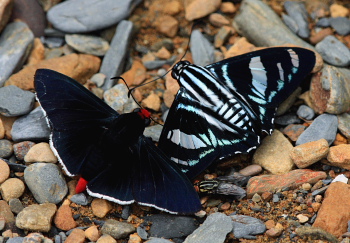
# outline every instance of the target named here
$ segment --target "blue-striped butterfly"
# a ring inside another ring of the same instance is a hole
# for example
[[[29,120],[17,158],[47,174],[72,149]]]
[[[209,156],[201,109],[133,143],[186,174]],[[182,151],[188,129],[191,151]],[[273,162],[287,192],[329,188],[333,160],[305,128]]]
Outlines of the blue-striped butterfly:
[[[200,210],[201,206],[198,195],[190,181],[170,159],[147,138],[142,135],[145,128],[150,122],[150,113],[142,108],[131,113],[119,114],[80,84],[74,80],[60,73],[46,69],[37,69],[35,76],[35,82],[36,96],[47,118],[48,123],[52,131],[50,142],[51,147],[57,156],[64,169],[69,176],[80,175],[81,179],[78,184],[78,191],[86,187],[88,193],[93,196],[106,199],[124,205],[136,202],[142,205],[150,206],[171,213],[181,213],[185,214],[194,213]]]
[[[172,76],[180,83],[180,88],[170,109],[160,137],[159,146],[171,159],[179,165],[189,178],[193,178],[204,170],[212,163],[239,153],[247,153],[256,148],[260,142],[260,134],[263,130],[270,135],[273,129],[273,122],[277,106],[284,100],[298,87],[300,83],[311,71],[315,64],[315,53],[307,49],[292,47],[275,47],[261,50],[226,59],[203,67],[191,64],[187,61],[181,61],[173,67]]]

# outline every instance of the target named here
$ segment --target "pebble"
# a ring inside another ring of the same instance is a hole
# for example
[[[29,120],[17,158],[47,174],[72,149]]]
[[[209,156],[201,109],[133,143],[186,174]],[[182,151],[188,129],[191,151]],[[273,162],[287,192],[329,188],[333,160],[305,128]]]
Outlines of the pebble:
[[[146,69],[142,62],[138,60],[134,60],[130,69],[126,72],[121,75],[125,80],[129,86],[134,85],[138,85],[140,84],[147,78],[146,73]]]
[[[328,36],[333,35],[333,30],[330,28],[324,28],[326,29],[322,29],[310,37],[310,41],[312,44],[316,44],[323,40],[324,38]]]
[[[20,160],[24,160],[24,156],[26,155],[30,148],[34,146],[35,144],[34,142],[30,141],[22,141],[24,142],[20,142],[13,145],[14,153],[17,159]]]
[[[315,113],[312,108],[309,108],[311,107],[305,105],[301,105],[301,107],[300,105],[297,111],[297,115],[302,119],[307,120],[312,120],[314,118],[315,114]]]
[[[293,113],[289,113],[275,118],[275,124],[285,126],[292,124],[296,124],[301,122],[301,121],[297,116],[297,115]]]
[[[156,111],[159,111],[161,106],[161,101],[159,96],[153,92],[151,92],[141,103],[143,107]]]
[[[185,18],[189,21],[190,21],[204,17],[214,12],[219,8],[221,4],[221,0],[195,0],[190,2],[186,7],[185,5]]]
[[[214,62],[215,61],[214,56],[214,48],[212,44],[208,41],[200,31],[196,29],[195,31],[194,29],[191,35],[191,43],[196,43],[195,45],[191,45],[190,49],[192,54],[193,62],[194,64],[202,66],[205,66]]]
[[[339,242],[337,238],[337,237],[326,231],[321,228],[306,226],[303,226],[296,228],[295,232],[301,237],[306,238],[312,237],[315,240],[319,240],[323,241],[325,240],[332,243],[337,243]]]
[[[8,202],[10,200],[14,198],[19,198],[23,195],[25,188],[25,186],[21,179],[15,178],[10,178],[1,184],[1,185],[0,189],[2,198]]]
[[[277,223],[274,227],[266,231],[266,235],[272,238],[276,238],[280,236],[283,232],[284,228],[283,227],[280,223]]]
[[[146,127],[144,132],[143,135],[147,137],[150,137],[154,142],[158,142],[163,128],[163,126],[159,124],[156,125],[147,127]]]
[[[293,189],[298,187],[304,183],[308,183],[313,184],[320,180],[325,179],[327,176],[325,172],[321,171],[314,171],[306,169],[295,169],[286,174],[278,175],[264,175],[252,177],[248,182],[247,189],[247,197],[250,198],[256,193],[261,194],[266,191],[270,192],[274,192],[280,189],[287,188]]]
[[[283,21],[286,25],[293,33],[297,34],[299,30],[299,26],[298,25],[294,19],[288,15],[284,14],[282,14],[282,19]]]
[[[299,214],[295,217],[297,217],[299,222],[303,224],[307,222],[309,220],[309,216],[308,218],[307,216],[302,214]]]
[[[15,218],[13,213],[12,212],[10,207],[5,200],[0,200],[0,217],[4,218],[6,223],[8,224],[9,223],[15,222]]]
[[[30,52],[31,47],[34,41],[34,35],[25,23],[19,21],[15,22],[9,23],[1,33],[0,38],[0,65],[2,69],[0,76],[0,87],[2,87],[7,79],[14,73],[18,71],[19,67],[22,67]],[[23,109],[22,107],[18,109]]]
[[[171,243],[174,241],[167,240],[165,239],[152,237],[151,239],[146,242],[149,243]]]
[[[350,20],[348,18],[342,17],[338,17],[334,18],[330,18],[330,23],[331,27],[333,27],[338,34],[344,36],[349,34],[350,32]]]
[[[346,184],[348,183],[348,179],[344,174],[340,174],[338,175],[333,179],[331,183],[337,182],[339,182],[337,181],[342,182]]]
[[[266,227],[264,223],[260,220],[249,216],[241,215],[230,215],[231,218],[233,222],[233,233],[235,237],[235,238],[242,239],[240,238],[249,239],[257,239],[256,235],[262,234],[266,231]]]
[[[4,160],[0,159],[0,185],[9,178],[10,173],[10,169],[8,165]]]
[[[340,182],[334,182],[336,183],[331,183],[327,190],[321,207],[318,212],[317,217],[312,227],[319,227],[332,234],[336,236],[336,237],[340,237],[343,233],[347,232],[348,222],[350,219],[350,195],[346,192],[348,192],[350,186],[344,183]]]
[[[6,158],[10,157],[13,153],[13,147],[11,141],[10,141],[6,139],[0,139],[0,158]]]
[[[156,21],[157,21],[157,30],[168,37],[175,37],[177,34],[179,27],[179,23],[177,19],[169,15],[165,15],[158,17]]]
[[[90,80],[98,86],[96,87],[101,87],[104,83],[106,79],[106,75],[105,75],[101,73],[97,73],[93,75]]]
[[[214,40],[214,44],[215,48],[218,48],[224,45],[224,44],[227,40],[231,34],[233,29],[227,26],[224,26],[220,28],[218,32],[215,36]]]
[[[89,204],[89,201],[84,193],[81,193],[73,195],[70,199],[73,203],[75,203],[79,205],[85,206]]]
[[[54,220],[55,226],[60,229],[66,231],[68,231],[78,226],[77,225],[77,224],[73,218],[72,213],[72,211],[69,205],[61,205],[63,206],[59,207],[56,213]]]
[[[326,157],[329,151],[329,149],[328,142],[324,139],[322,137],[322,139],[315,141],[302,144],[295,147],[291,150],[290,155],[291,158],[298,168],[305,168],[309,166]]]
[[[234,18],[233,25],[236,30],[257,46],[275,46],[287,44],[293,44],[298,46],[307,48],[314,49],[311,45],[307,43],[297,36],[287,28],[278,15],[266,4],[262,1],[256,0],[245,0],[240,7],[240,11],[236,14]],[[306,28],[304,20],[303,23],[304,31],[307,31]],[[303,12],[298,12],[302,19]],[[259,18],[259,24],[255,21]],[[272,35],[275,38],[271,38]]]
[[[132,98],[128,98],[128,90],[125,84],[118,84],[104,92],[104,98],[105,102],[120,114],[132,112],[135,108],[138,108],[138,106]]]
[[[117,242],[112,236],[105,234],[103,235],[98,239],[96,243],[117,243]]]
[[[235,13],[237,9],[236,9],[235,5],[231,2],[222,2],[220,6],[220,11],[227,14],[231,14]]]
[[[112,203],[104,199],[96,198],[94,198],[91,204],[91,208],[94,215],[100,218],[104,218],[113,208],[113,207]]]
[[[230,23],[228,19],[221,14],[217,13],[213,13],[209,15],[209,21],[213,26],[217,27],[221,27],[225,25],[229,25]]]
[[[333,3],[330,7],[330,11],[331,17],[335,18],[338,17],[345,17],[349,15],[349,9],[348,9],[345,7],[339,4]]]
[[[75,0],[74,1],[64,2],[58,4],[54,6],[48,11],[47,16],[48,21],[54,26],[54,28],[67,33],[85,33],[103,29],[111,26],[128,17],[130,13],[141,1],[139,0],[100,0],[97,5],[93,0],[89,0],[82,2]]]
[[[347,81],[350,76],[350,71],[346,68],[335,67],[325,64],[323,68],[320,72],[313,76],[311,82],[309,95],[312,103],[313,104],[312,108],[318,113],[323,113],[340,114],[349,110],[350,96],[350,87],[347,83]]]
[[[13,1],[11,0],[7,0],[3,1],[1,6],[0,7],[0,34],[4,28],[9,20],[11,16],[13,7]]]
[[[323,138],[327,140],[328,144],[331,145],[335,139],[337,130],[338,122],[337,116],[330,114],[323,114],[319,116],[318,116],[306,130],[301,134],[296,142],[297,146],[305,143],[319,140]]]
[[[304,4],[300,2],[289,1],[285,1],[284,3],[284,7],[289,16],[294,20],[298,27],[298,30],[297,34],[302,38],[307,38],[310,36],[310,32],[308,24],[308,14]]]
[[[262,168],[261,166],[256,164],[251,164],[253,165],[249,165],[239,171],[239,173],[245,176],[252,176],[260,174],[262,172]]]
[[[52,220],[57,208],[55,204],[49,203],[39,204],[33,204],[26,207],[17,215],[16,220],[16,226],[21,229],[33,231],[45,232],[49,232],[51,228],[51,224]]]
[[[148,216],[144,217],[144,222],[150,222],[152,225],[148,232],[150,237],[159,237],[168,239],[175,238],[184,237],[190,235],[194,230],[198,228],[199,223],[197,222],[195,218],[186,216],[182,216],[163,214],[155,214]]]
[[[101,233],[111,235],[114,239],[118,240],[119,239],[125,238],[130,234],[135,232],[136,230],[136,228],[131,224],[124,222],[120,222],[113,219],[107,219],[101,229]]]
[[[350,137],[350,113],[343,113],[339,115],[338,116],[338,128],[341,133],[349,139]]]
[[[50,163],[57,163],[58,161],[57,157],[55,155],[51,149],[49,144],[44,142],[36,144],[35,145],[31,147],[26,155],[25,154],[24,161],[27,163],[41,162]]]
[[[101,234],[99,231],[97,226],[94,225],[85,230],[85,237],[91,241],[95,242],[100,238]]]
[[[52,203],[57,204],[62,201],[68,192],[68,188],[65,180],[63,176],[61,171],[57,165],[49,163],[34,163],[26,168],[24,172],[24,176],[25,182],[29,189],[32,193],[37,202],[42,203],[48,202]]]
[[[0,88],[0,114],[4,115],[5,116],[11,116],[9,117],[23,115],[28,113],[32,110],[34,103],[34,101],[35,97],[33,93],[29,91],[25,91],[13,85],[11,85],[4,87]]]
[[[232,229],[232,221],[229,216],[224,215],[226,214],[220,213],[215,213],[208,216],[202,225],[198,228],[191,234],[185,239],[184,243],[205,243],[218,242],[216,243],[224,242],[226,238],[226,236]]]
[[[12,140],[16,142],[27,140],[34,140],[32,141],[41,140],[48,140],[50,135],[50,130],[47,124],[45,115],[39,106],[32,111],[30,113],[19,118],[13,124],[11,133],[12,135]]]
[[[102,87],[105,91],[113,87],[115,81],[111,79],[111,78],[120,76],[123,72],[125,62],[125,58],[128,52],[128,48],[131,38],[132,31],[133,27],[133,23],[130,21],[122,20],[116,28],[116,31],[110,44],[110,47],[104,57],[100,68],[99,72],[106,75],[106,81]],[[119,1],[111,0],[118,4]],[[129,2],[121,0],[124,3]],[[102,14],[105,15],[105,13]]]
[[[83,230],[78,228],[75,228],[69,235],[65,241],[63,242],[68,243],[84,243],[85,241],[85,234]]]
[[[262,201],[262,199],[260,195],[256,193],[255,193],[252,198],[253,203],[254,202],[258,202]]]
[[[350,144],[343,144],[339,145],[330,147],[329,152],[327,158],[327,160],[330,165],[339,167],[345,169],[350,169]]]
[[[14,198],[9,200],[9,205],[11,209],[11,210],[13,213],[18,214],[24,209],[24,207],[21,201],[17,198]]]
[[[298,137],[303,133],[306,128],[304,125],[295,124],[291,124],[289,125],[282,130],[283,134],[288,136],[289,139],[294,142],[297,141]]]
[[[316,49],[321,55],[324,60],[330,64],[337,66],[344,67],[348,66],[350,63],[350,51],[348,47],[346,46],[335,37],[332,35],[330,35],[326,37],[316,45]],[[331,52],[328,50],[332,50]],[[349,24],[350,26],[350,21]]]
[[[271,136],[268,136],[264,138],[261,144],[256,151],[253,156],[253,163],[260,165],[266,170],[273,174],[281,174],[286,173],[292,170],[294,164],[289,155],[290,152],[293,148],[292,144],[289,141],[282,133],[275,129]]]
[[[65,40],[68,45],[75,50],[81,53],[89,54],[97,56],[103,56],[105,55],[109,48],[109,43],[104,39],[100,37],[88,35],[74,34],[69,34],[65,35]]]

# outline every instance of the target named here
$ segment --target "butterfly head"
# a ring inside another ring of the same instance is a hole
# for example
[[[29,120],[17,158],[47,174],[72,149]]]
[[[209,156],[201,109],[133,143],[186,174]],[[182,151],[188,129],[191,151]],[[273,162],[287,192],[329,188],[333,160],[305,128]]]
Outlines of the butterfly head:
[[[138,108],[133,111],[136,112],[145,122],[145,123],[147,127],[150,123],[151,119],[150,116],[151,118],[151,114],[148,110],[144,109]]]
[[[172,77],[177,80],[178,80],[180,76],[182,71],[189,65],[192,64],[188,61],[179,61],[179,62],[175,64],[172,70]]]

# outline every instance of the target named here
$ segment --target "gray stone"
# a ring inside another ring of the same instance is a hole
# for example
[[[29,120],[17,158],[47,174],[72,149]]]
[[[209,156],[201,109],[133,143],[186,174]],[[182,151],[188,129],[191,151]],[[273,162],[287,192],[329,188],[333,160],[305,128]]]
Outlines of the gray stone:
[[[216,213],[209,215],[202,225],[197,229],[190,235],[188,236],[184,242],[185,243],[210,243],[215,242],[217,243],[224,242],[226,238],[226,236],[232,229],[232,221],[229,216],[224,215],[226,214],[220,213]]]
[[[25,91],[13,85],[11,85],[4,87],[0,88],[0,114],[6,116],[10,117],[23,115],[28,113],[32,110],[34,103],[35,97],[34,93],[29,91]]]
[[[256,239],[255,235],[262,234],[266,231],[266,229],[265,225],[261,220],[251,217],[243,215],[230,215],[230,216],[233,221],[233,233],[236,238],[241,239],[239,238],[250,239]]]
[[[294,20],[293,18],[292,18],[288,15],[282,13],[282,19],[283,21],[293,33],[297,34],[299,30],[299,28],[297,24]]]
[[[215,50],[213,46],[204,36],[199,30],[193,30],[192,34],[191,35],[191,42],[192,44],[190,48],[191,51],[194,64],[202,66],[205,66],[214,62],[215,60],[214,50]]]
[[[338,116],[338,128],[341,133],[349,139],[350,139],[350,113],[343,113],[339,115]]]
[[[85,33],[103,29],[111,26],[128,17],[130,13],[142,0],[102,0],[98,1],[92,0],[87,0],[83,1],[77,0],[71,0],[69,1],[65,1],[52,7],[47,13],[47,17],[50,23],[58,30],[69,33]]]
[[[306,130],[301,134],[296,142],[296,146],[302,144],[313,141],[316,141],[322,138],[326,139],[329,145],[331,145],[335,139],[337,131],[338,124],[338,120],[336,115],[327,114],[323,114],[319,116],[318,116]]]
[[[315,114],[315,113],[312,108],[309,107],[305,105],[301,105],[298,109],[297,111],[297,115],[303,119],[308,120],[312,120],[314,118]]]
[[[146,242],[149,243],[172,243],[174,242],[166,239],[158,238],[149,238],[151,239]]]
[[[131,224],[123,222],[120,222],[113,219],[108,219],[102,227],[101,229],[101,233],[110,235],[115,239],[120,239],[125,238],[130,234],[136,231],[136,228]]]
[[[70,200],[75,203],[79,205],[83,205],[84,206],[88,205],[89,201],[84,193],[78,193],[80,194],[76,194],[71,197]]]
[[[345,17],[337,17],[335,18],[330,18],[330,25],[335,29],[337,33],[344,36],[349,34],[350,32],[350,19],[349,19]]]
[[[115,80],[112,80],[111,78],[120,76],[124,70],[125,58],[128,51],[128,47],[131,39],[132,34],[133,24],[131,21],[121,21],[116,28],[116,32],[110,44],[110,47],[103,59],[99,72],[106,75],[106,80],[102,88],[105,90],[110,89],[114,84]]]
[[[147,137],[150,137],[154,142],[158,142],[159,140],[159,138],[163,128],[163,126],[159,124],[156,125],[147,127],[146,127],[143,135]]]
[[[290,1],[285,1],[284,3],[284,7],[289,16],[294,20],[298,27],[298,31],[297,33],[300,37],[304,38],[308,38],[310,36],[310,32],[308,24],[308,14],[304,4],[300,2]]]
[[[167,60],[161,60],[147,61],[143,62],[143,65],[149,70],[151,70],[159,68],[166,64],[171,65],[174,63],[177,57],[175,56],[173,56]]]
[[[16,214],[19,214],[24,208],[21,201],[17,198],[12,198],[14,199],[10,199],[9,204],[10,207],[12,212]]]
[[[47,123],[46,118],[41,108],[42,107],[38,107],[26,115],[21,117],[15,121],[12,127],[11,136],[12,134],[12,140],[16,142],[28,140],[33,141],[39,141],[48,140],[50,136],[50,130]]]
[[[10,238],[5,242],[8,243],[23,243],[23,242],[25,238],[23,237],[12,237],[14,238]]]
[[[106,79],[106,75],[105,75],[101,73],[97,73],[95,74],[89,79],[97,85],[97,87],[101,87],[104,83]]]
[[[325,61],[329,63],[330,64],[337,66],[344,67],[348,66],[350,63],[350,51],[348,47],[346,46],[335,37],[331,35],[330,35],[326,37],[316,45],[316,49]]]
[[[155,214],[153,215],[144,217],[144,222],[151,222],[152,226],[148,232],[151,237],[158,237],[170,239],[171,238],[177,238],[187,236],[193,232],[197,228],[199,224],[195,218],[187,216],[170,215],[162,214]]]
[[[13,153],[13,147],[11,141],[10,141],[6,139],[0,139],[0,158],[6,158],[10,157]]]
[[[148,239],[148,234],[144,227],[139,226],[138,228],[137,226],[137,233],[140,237],[141,239],[146,240]]]
[[[65,180],[58,166],[54,164],[48,163],[36,163],[27,167],[24,172],[24,178],[27,185],[37,202],[42,203],[48,202],[56,204],[62,201],[68,191],[68,188]]]
[[[282,116],[276,117],[275,121],[274,119],[275,124],[286,126],[290,124],[296,124],[301,122],[301,121],[294,113],[290,113]]]
[[[127,113],[132,112],[135,108],[139,108],[135,101],[131,98],[128,98],[128,91],[127,87],[123,84],[118,84],[113,87],[109,89],[104,92],[104,99],[106,103],[119,113]]]
[[[104,56],[107,51],[108,51],[109,47],[109,43],[101,37],[85,35],[77,34],[72,34],[68,35],[68,33],[65,37],[65,40],[70,47],[81,53],[89,54],[99,56]]]
[[[317,28],[318,27],[322,27],[325,28],[330,26],[330,22],[329,18],[323,18],[319,19],[316,23]]]
[[[8,24],[1,34],[0,39],[0,65],[1,69],[0,76],[0,87],[2,87],[5,81],[14,73],[21,69],[29,54],[32,48],[34,39],[34,35],[25,23],[17,21],[19,22],[13,22]]]
[[[257,46],[263,46],[268,47],[281,45],[288,44],[293,44],[301,47],[308,48],[314,50],[313,46],[307,43],[297,36],[283,23],[281,19],[267,4],[262,1],[258,0],[244,0],[240,6],[240,10],[235,16],[233,24],[235,28],[241,35],[246,37],[250,42]]]

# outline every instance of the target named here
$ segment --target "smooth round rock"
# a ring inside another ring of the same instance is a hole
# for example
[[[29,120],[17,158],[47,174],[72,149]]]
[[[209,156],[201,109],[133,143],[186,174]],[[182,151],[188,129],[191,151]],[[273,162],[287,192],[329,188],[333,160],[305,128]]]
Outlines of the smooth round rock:
[[[209,42],[199,30],[194,30],[191,35],[191,42],[196,44],[190,47],[194,64],[198,65],[203,66],[213,63],[215,61],[214,56],[214,49],[213,45]]]
[[[74,34],[68,35],[68,33],[65,37],[65,40],[70,47],[81,53],[89,54],[97,56],[104,56],[108,50],[109,48],[109,43],[101,37],[84,35]]]
[[[0,158],[6,158],[10,157],[13,153],[13,146],[11,142],[12,141],[10,141],[6,139],[1,139],[0,142]]]
[[[13,145],[14,153],[17,159],[20,160],[24,160],[24,156],[28,153],[29,149],[35,145],[35,143],[31,141],[22,141],[24,142],[20,142]]]
[[[337,33],[344,36],[350,33],[350,20],[348,18],[344,17],[338,17],[334,18],[330,18],[330,25],[335,29]]]
[[[10,199],[17,198],[21,197],[23,194],[25,189],[25,185],[24,184],[20,179],[16,178],[10,178],[1,184],[1,185],[0,189],[2,197],[4,200],[9,201]]]
[[[68,188],[65,180],[58,166],[54,164],[48,163],[36,163],[27,167],[24,172],[24,178],[27,185],[37,202],[42,203],[48,202],[56,204],[62,201],[68,191]]]
[[[329,35],[316,45],[316,49],[320,54],[324,60],[330,64],[337,66],[344,67],[348,66],[350,63],[350,51],[348,47],[346,46],[335,37],[331,35]]]
[[[0,159],[0,184],[2,183],[9,178],[10,172],[10,170],[9,166],[4,160]]]
[[[141,1],[139,0],[101,0],[96,2],[95,0],[87,0],[83,1],[77,0],[72,0],[68,1],[64,1],[56,5],[49,10],[47,14],[47,17],[50,23],[58,30],[69,33],[85,33],[103,29],[111,26],[128,17],[130,13]]]
[[[12,212],[16,214],[20,213],[24,208],[22,203],[18,198],[14,198],[9,200],[9,205],[11,209]]]
[[[23,115],[29,113],[32,109],[34,104],[35,96],[33,92],[23,90],[14,85],[10,85],[5,87],[0,88],[0,114],[6,116],[12,117],[13,116],[18,116]]]
[[[124,222],[120,222],[113,219],[108,219],[102,227],[101,229],[101,233],[110,235],[115,239],[121,239],[126,237],[130,234],[136,231],[136,228],[131,224]]]
[[[57,158],[51,149],[49,144],[44,142],[40,143],[39,143],[30,148],[27,154],[25,155],[24,160],[27,163],[40,162],[53,163],[57,163],[58,159]]]

